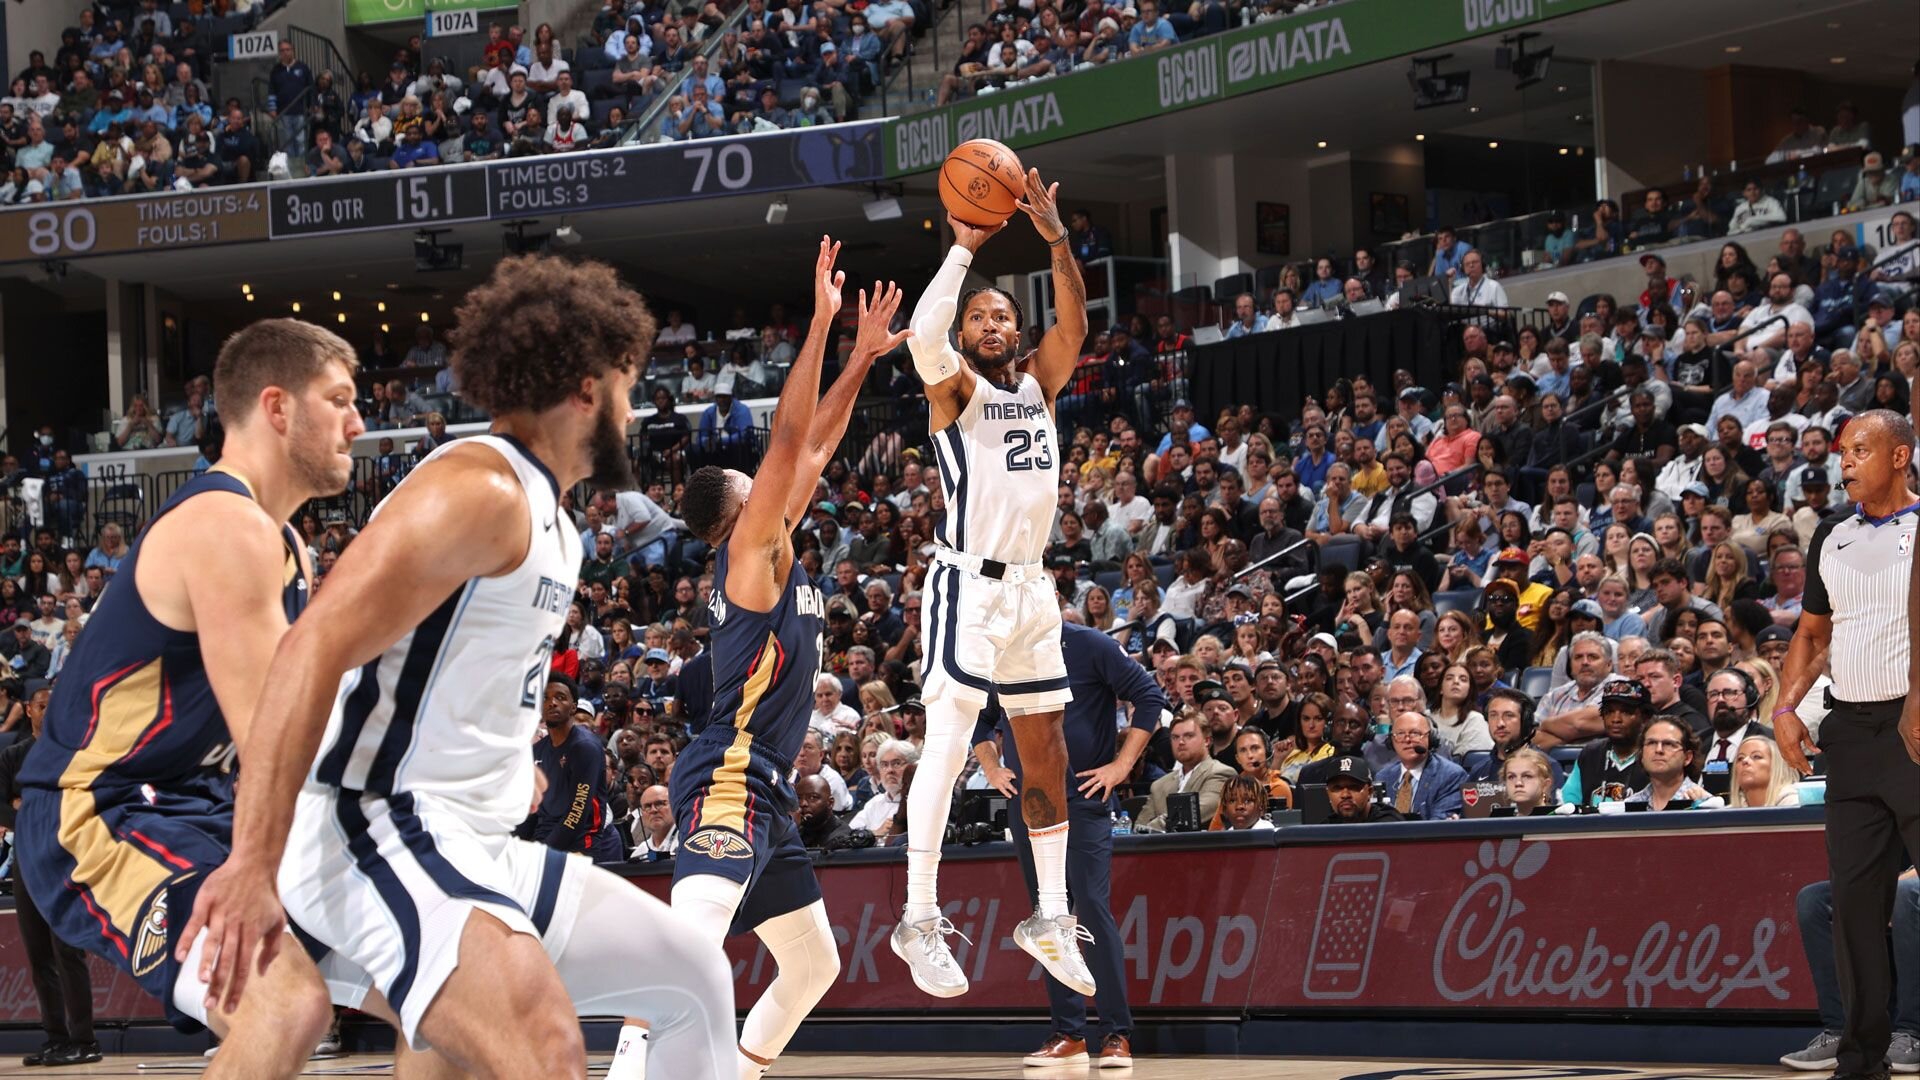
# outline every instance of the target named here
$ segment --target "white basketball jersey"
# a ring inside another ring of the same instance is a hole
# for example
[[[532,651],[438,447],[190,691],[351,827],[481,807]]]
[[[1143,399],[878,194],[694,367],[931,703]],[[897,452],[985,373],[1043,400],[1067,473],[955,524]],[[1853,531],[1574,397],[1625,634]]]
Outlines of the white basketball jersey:
[[[534,792],[532,745],[552,652],[576,589],[582,554],[579,532],[558,506],[559,489],[553,475],[517,441],[507,436],[481,434],[437,447],[422,464],[457,449],[482,444],[508,460],[525,491],[530,513],[528,554],[518,568],[502,576],[470,579],[415,628],[373,660],[342,678],[331,719],[308,784],[386,796],[408,793],[430,795],[471,815],[478,832],[509,832],[525,818]],[[402,484],[415,482],[422,472],[416,468]]]
[[[1002,387],[976,376],[973,394],[956,420],[932,438],[945,501],[945,516],[935,533],[936,542],[963,553],[1011,564],[1039,563],[1049,540],[1058,503],[1059,456],[1054,445],[1054,420],[1039,384],[1030,374],[1020,373],[1013,388]]]

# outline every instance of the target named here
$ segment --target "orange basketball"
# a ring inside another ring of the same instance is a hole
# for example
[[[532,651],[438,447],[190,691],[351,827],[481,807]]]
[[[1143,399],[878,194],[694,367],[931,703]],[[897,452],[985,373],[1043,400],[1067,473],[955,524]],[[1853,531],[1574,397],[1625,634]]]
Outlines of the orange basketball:
[[[1002,143],[989,139],[974,139],[957,146],[944,161],[939,174],[939,192],[946,210],[959,221],[979,227],[991,227],[1005,222],[1016,210],[1015,202],[1024,192],[1025,172],[1016,154]]]

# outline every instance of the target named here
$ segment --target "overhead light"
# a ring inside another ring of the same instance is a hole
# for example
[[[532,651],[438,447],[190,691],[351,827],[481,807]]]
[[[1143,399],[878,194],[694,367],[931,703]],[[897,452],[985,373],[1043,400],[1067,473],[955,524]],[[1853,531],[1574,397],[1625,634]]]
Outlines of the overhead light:
[[[1844,64],[1847,62],[1847,58],[1843,56],[1835,56],[1830,58],[1830,63],[1837,65]]]
[[[292,312],[298,314],[301,310],[301,306],[299,302],[295,301],[291,305]]]
[[[1426,138],[1425,133],[1417,133],[1415,136],[1415,140],[1418,142],[1424,142]]]
[[[773,226],[783,225],[786,220],[789,210],[789,200],[783,196],[774,200],[768,205],[765,216],[766,225]],[[867,216],[872,219],[871,213]]]
[[[1488,141],[1488,149],[1498,149],[1499,145],[1500,145],[1498,141]]]
[[[1316,144],[1317,148],[1323,149],[1327,148],[1328,144],[1326,140],[1319,140]]]
[[[377,304],[377,310],[383,314],[387,309],[387,304],[383,301],[379,301]]]
[[[380,324],[380,329],[382,333],[388,333],[392,330],[389,324],[384,322]]]
[[[924,232],[932,232],[935,228],[935,221],[931,218],[923,218],[921,225]]]
[[[420,314],[420,321],[423,323],[429,322],[429,313],[422,311]]]
[[[1826,25],[1828,29],[1840,29],[1842,25],[1839,21],[1829,21]]]
[[[1567,156],[1570,152],[1567,147],[1560,147],[1557,153],[1561,156]]]
[[[256,298],[251,292],[245,294],[245,299],[249,302],[254,302]]]
[[[343,324],[347,321],[347,315],[343,312],[337,313],[337,322]]]
[[[1465,71],[1443,73],[1439,71],[1439,63],[1451,58],[1451,53],[1424,57],[1414,56],[1407,77],[1414,96],[1414,109],[1421,109],[1466,103],[1470,85],[1470,73]]]
[[[1558,85],[1556,88],[1556,92],[1563,93],[1567,92],[1568,88],[1566,85]]]
[[[332,293],[332,301],[339,302],[342,298],[341,291],[335,290]]]
[[[1477,106],[1469,106],[1469,114],[1477,114],[1481,109]]]
[[[902,207],[898,198],[888,196],[870,201],[863,204],[864,215],[869,222],[877,222],[900,219],[903,215]]]
[[[1736,54],[1742,51],[1742,46],[1738,45],[1729,45],[1724,47],[1724,52],[1730,54]]]
[[[240,288],[243,293],[249,293],[252,291],[249,283],[241,283]]]

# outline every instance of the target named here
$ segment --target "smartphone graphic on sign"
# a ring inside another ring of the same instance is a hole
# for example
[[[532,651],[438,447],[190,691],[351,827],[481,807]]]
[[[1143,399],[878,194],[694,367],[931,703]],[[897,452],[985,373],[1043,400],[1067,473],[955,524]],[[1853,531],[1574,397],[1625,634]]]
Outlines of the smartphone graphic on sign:
[[[1356,999],[1364,990],[1382,909],[1390,859],[1383,852],[1340,854],[1329,862],[1324,880],[1303,987],[1304,997],[1320,1000]]]

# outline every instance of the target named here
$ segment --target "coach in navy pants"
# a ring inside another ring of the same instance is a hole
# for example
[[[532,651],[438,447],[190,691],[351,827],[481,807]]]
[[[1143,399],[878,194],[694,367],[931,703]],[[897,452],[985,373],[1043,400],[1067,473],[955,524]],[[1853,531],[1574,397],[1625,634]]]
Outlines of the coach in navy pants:
[[[1063,652],[1073,699],[1066,707],[1063,725],[1070,767],[1067,881],[1074,914],[1094,938],[1084,951],[1098,990],[1094,996],[1106,1034],[1094,1051],[1103,1066],[1131,1064],[1131,1015],[1127,1000],[1122,945],[1110,905],[1112,840],[1111,789],[1124,782],[1168,706],[1163,692],[1147,670],[1129,658],[1111,636],[1071,622],[1062,624]],[[1025,1059],[1029,1065],[1072,1064],[1087,1060],[1085,999],[1053,978],[1046,978],[1053,1032],[1046,1045]],[[975,752],[990,783],[1009,795],[1017,791],[1022,770],[1007,719],[996,703],[990,700],[975,729]],[[1016,795],[1009,809],[1009,820],[1029,893],[1037,897],[1037,879],[1030,845]],[[1124,742],[1118,737],[1116,711],[1120,698],[1134,706]],[[1005,763],[993,737],[997,728],[1004,746]]]

